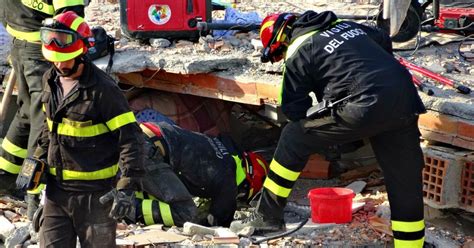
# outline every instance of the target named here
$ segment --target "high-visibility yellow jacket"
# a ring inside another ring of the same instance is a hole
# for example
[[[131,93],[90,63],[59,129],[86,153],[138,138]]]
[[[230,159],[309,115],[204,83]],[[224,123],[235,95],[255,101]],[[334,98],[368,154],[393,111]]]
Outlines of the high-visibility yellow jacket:
[[[42,21],[47,18],[49,18],[66,11],[71,10],[84,18],[84,0],[0,0],[1,8],[4,8],[4,20],[6,23],[6,29],[15,38],[32,42],[39,42],[40,40],[39,30],[42,25]]]
[[[58,95],[58,82],[59,78],[53,68],[45,73],[44,80],[45,87],[42,98],[46,119],[45,126],[38,142],[39,147],[34,155],[41,159],[47,160],[49,167],[48,183],[56,183],[65,190],[80,191],[93,191],[110,189],[119,169],[119,160],[122,176],[128,177],[141,176],[143,165],[143,136],[133,113],[130,109],[127,100],[116,84],[113,79],[90,62],[86,60],[83,73],[77,85],[62,100]]]

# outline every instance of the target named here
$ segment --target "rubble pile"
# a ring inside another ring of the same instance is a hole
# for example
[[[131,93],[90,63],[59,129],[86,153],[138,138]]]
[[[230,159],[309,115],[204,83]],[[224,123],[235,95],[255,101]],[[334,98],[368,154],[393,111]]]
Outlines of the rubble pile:
[[[38,241],[38,234],[34,231],[30,221],[27,220],[26,213],[27,206],[25,202],[12,198],[8,196],[0,196],[0,247],[3,247],[2,244],[7,248],[20,246],[18,247],[36,247],[34,246]]]
[[[259,247],[368,247],[386,247],[391,245],[392,234],[390,227],[390,212],[386,193],[375,190],[366,190],[358,194],[354,198],[352,221],[346,224],[320,224],[314,223],[310,220],[300,229],[291,235],[262,242]],[[117,247],[145,247],[160,244],[169,247],[248,247],[257,240],[265,236],[244,236],[252,234],[253,230],[243,236],[231,232],[228,228],[218,227],[206,227],[190,223],[186,223],[184,227],[165,228],[161,225],[146,226],[131,224],[119,223],[117,230]],[[26,217],[26,205],[23,201],[19,201],[9,197],[0,197],[0,248],[4,242],[4,247],[28,247],[33,248],[38,247],[38,235],[32,230],[31,223]],[[474,241],[474,237],[465,234],[458,230],[446,230],[427,223],[427,238],[442,248],[439,244],[449,244],[453,247],[460,247]],[[285,219],[287,223],[287,229],[295,228],[298,223],[310,217],[310,208],[306,205],[297,204],[292,200],[285,209]],[[317,188],[317,183],[322,180],[300,180]],[[243,218],[251,208],[236,212]],[[299,202],[308,202],[308,198],[299,200]],[[337,184],[339,180],[329,180]]]

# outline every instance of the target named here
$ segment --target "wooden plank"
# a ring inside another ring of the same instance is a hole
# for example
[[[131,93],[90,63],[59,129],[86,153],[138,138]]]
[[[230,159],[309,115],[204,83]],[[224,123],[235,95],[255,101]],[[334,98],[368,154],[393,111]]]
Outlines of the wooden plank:
[[[143,72],[122,74],[118,74],[119,79],[123,83],[142,88],[149,88],[178,93],[188,94],[230,101],[255,105],[261,105],[266,102],[276,103],[278,97],[279,87],[276,85],[252,82],[241,82],[231,78],[227,78],[211,74],[183,74],[169,73],[162,71],[152,71],[148,70]]]

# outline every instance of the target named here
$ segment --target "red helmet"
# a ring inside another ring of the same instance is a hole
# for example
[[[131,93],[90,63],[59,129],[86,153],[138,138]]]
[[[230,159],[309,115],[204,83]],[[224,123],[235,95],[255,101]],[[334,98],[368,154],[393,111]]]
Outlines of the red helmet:
[[[287,44],[284,42],[286,37],[285,28],[289,25],[293,23],[297,16],[296,14],[290,13],[276,13],[267,16],[262,22],[260,30],[260,38],[264,47],[262,56],[261,57],[261,61],[264,63],[271,61],[272,63],[280,61],[283,57],[283,53],[286,48]]]
[[[244,152],[244,156],[246,161],[245,165],[246,177],[248,183],[250,187],[249,186],[248,200],[253,196],[258,192],[259,192],[263,185],[266,176],[269,170],[269,165],[262,156],[256,153],[252,152]]]
[[[43,46],[42,49],[43,56],[48,60],[54,62],[61,62],[73,59],[86,53],[89,46],[91,46],[93,41],[91,29],[84,19],[71,10],[51,18],[45,19],[43,23],[44,25],[40,30],[40,35]]]

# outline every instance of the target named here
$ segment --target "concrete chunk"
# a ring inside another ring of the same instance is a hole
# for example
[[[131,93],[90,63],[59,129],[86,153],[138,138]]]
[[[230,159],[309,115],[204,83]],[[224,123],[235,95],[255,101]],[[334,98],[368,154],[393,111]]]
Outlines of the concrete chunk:
[[[363,189],[364,189],[367,184],[366,182],[362,181],[355,181],[345,187],[346,188],[353,190],[354,193],[356,194],[361,193]]]
[[[29,237],[30,236],[29,232],[29,228],[28,225],[17,228],[5,241],[5,247],[8,248],[13,248],[24,243]]]
[[[197,234],[202,235],[206,235],[208,234],[213,235],[215,234],[215,230],[211,228],[200,225],[193,223],[189,222],[185,222],[183,226],[183,233],[191,236]]]
[[[11,234],[15,230],[15,226],[5,217],[2,214],[0,217],[0,240],[2,240],[4,242]]]
[[[307,223],[293,234],[294,235],[306,235],[316,231],[321,231],[319,232],[327,231],[327,229],[337,226],[339,224],[331,223],[326,223],[324,224],[314,223],[310,218]],[[296,228],[299,224],[300,223],[293,223],[285,225],[287,230],[288,230]]]

